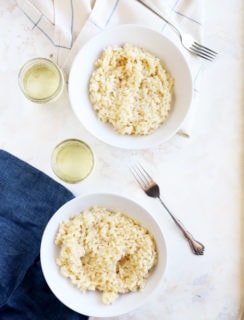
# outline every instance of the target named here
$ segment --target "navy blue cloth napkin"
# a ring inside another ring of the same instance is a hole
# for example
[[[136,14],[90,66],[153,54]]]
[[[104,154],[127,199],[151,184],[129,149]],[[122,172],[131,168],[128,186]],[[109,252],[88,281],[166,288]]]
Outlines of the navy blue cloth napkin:
[[[43,276],[40,264],[39,254],[41,239],[44,229],[48,221],[58,208],[75,196],[64,187],[40,171],[5,151],[0,150],[0,320],[85,320],[89,317],[77,313],[64,306],[52,293],[47,285]]]

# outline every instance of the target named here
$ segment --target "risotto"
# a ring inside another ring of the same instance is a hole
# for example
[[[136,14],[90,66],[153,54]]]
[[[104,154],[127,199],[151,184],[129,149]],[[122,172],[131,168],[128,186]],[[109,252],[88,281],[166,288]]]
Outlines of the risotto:
[[[118,133],[124,135],[146,135],[151,133],[164,123],[168,116],[171,108],[174,82],[172,76],[163,66],[159,58],[144,49],[127,44],[120,47],[115,46],[107,47],[95,63],[95,67],[89,82],[89,92],[90,100],[98,117],[102,122],[111,124],[114,130]]]
[[[58,230],[55,241],[56,245],[60,246],[60,252],[57,260],[61,273],[83,292],[96,290],[102,293],[102,297],[103,303],[108,304],[112,303],[120,294],[140,290],[144,287],[145,279],[149,277],[150,273],[157,262],[158,255],[155,242],[153,237],[148,230],[136,221],[122,212],[116,212],[100,207],[94,206],[76,215],[69,220],[61,223]]]

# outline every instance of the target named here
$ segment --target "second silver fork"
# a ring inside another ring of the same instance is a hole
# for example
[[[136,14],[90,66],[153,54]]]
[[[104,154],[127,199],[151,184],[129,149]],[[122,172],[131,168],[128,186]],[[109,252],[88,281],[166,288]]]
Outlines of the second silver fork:
[[[173,214],[168,208],[163,201],[160,196],[160,190],[159,186],[152,178],[144,168],[138,163],[136,163],[130,169],[134,177],[140,186],[143,190],[149,197],[158,198],[161,203],[166,210],[179,228],[182,232],[184,236],[188,241],[192,250],[193,253],[197,255],[203,255],[205,249],[204,245],[200,242],[194,239],[190,232],[186,230],[186,229],[180,220],[176,218]]]

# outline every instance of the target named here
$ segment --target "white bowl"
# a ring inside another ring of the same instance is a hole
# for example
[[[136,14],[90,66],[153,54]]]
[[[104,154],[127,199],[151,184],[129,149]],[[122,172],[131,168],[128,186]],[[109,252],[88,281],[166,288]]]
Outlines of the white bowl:
[[[96,317],[106,317],[117,316],[128,312],[140,306],[156,293],[162,284],[166,263],[166,247],[164,237],[160,227],[151,214],[137,203],[129,199],[113,194],[101,193],[103,194],[90,194],[77,197],[63,205],[52,217],[48,223],[43,234],[40,253],[42,270],[45,278],[51,290],[61,302],[71,309],[79,313]],[[96,292],[91,292],[83,293],[78,288],[74,287],[68,279],[61,275],[59,267],[56,263],[56,259],[58,255],[59,250],[54,243],[56,233],[58,229],[59,223],[84,210],[95,205],[102,206],[112,210],[122,210],[130,216],[140,222],[151,232],[155,239],[158,253],[158,262],[156,267],[150,276],[146,281],[145,288],[141,291],[121,295],[110,305],[106,305],[102,302],[101,295]]]
[[[106,30],[89,40],[79,51],[72,65],[70,74],[68,87],[71,104],[75,114],[82,124],[88,131],[99,139],[106,143],[116,147],[128,149],[146,149],[162,143],[168,140],[178,131],[184,120],[189,110],[191,104],[193,91],[192,78],[190,70],[186,61],[180,50],[167,38],[158,32],[143,26],[135,25],[119,25]],[[143,48],[144,48],[160,58],[167,68],[173,77],[175,82],[174,89],[174,103],[167,121],[152,133],[146,136],[129,136],[117,134],[109,125],[103,123],[98,119],[89,99],[88,86],[89,80],[94,68],[94,63],[105,48],[112,45],[122,45],[126,43]]]

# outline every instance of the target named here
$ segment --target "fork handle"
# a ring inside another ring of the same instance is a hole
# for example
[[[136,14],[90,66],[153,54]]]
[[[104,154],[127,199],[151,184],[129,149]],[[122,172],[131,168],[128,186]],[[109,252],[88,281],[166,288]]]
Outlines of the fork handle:
[[[150,2],[146,0],[136,0],[139,2],[162,19],[168,24],[172,27],[179,36],[181,39],[181,34],[179,30],[174,24],[164,17],[159,9],[154,5]]]
[[[169,214],[178,227],[179,227],[183,234],[186,239],[187,239],[189,243],[193,253],[197,255],[203,255],[204,251],[204,245],[198,241],[194,239],[190,232],[186,230],[186,229],[180,220],[175,217],[165,204],[159,196],[159,198],[160,202]]]

